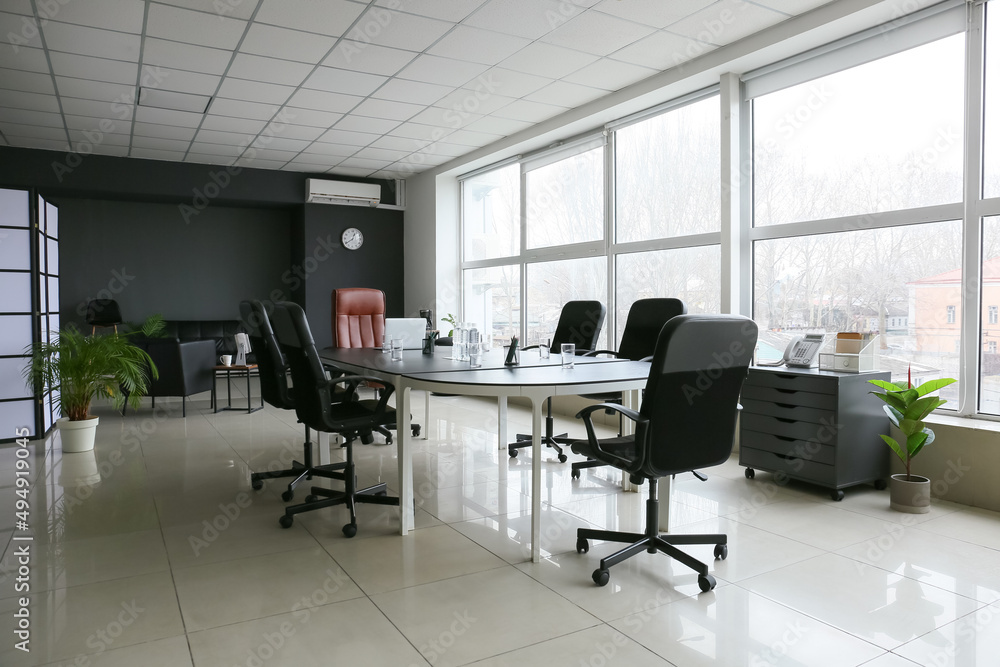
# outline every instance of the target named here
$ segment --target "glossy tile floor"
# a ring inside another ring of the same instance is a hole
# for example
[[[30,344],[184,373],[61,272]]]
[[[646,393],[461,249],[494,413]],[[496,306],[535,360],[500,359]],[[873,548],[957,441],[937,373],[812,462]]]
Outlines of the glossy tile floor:
[[[593,468],[577,480],[548,453],[543,464],[543,562],[528,560],[530,451],[513,460],[497,449],[495,408],[488,401],[433,396],[429,439],[418,441],[414,458],[417,530],[399,537],[397,508],[361,506],[357,537],[344,538],[345,510],[333,508],[301,515],[290,529],[279,528],[281,480],[271,481],[258,493],[250,489],[249,472],[282,465],[301,454],[302,430],[288,411],[210,413],[207,396],[196,396],[182,420],[179,401],[161,401],[123,419],[104,407],[94,454],[61,454],[58,437],[30,445],[30,510],[30,654],[15,649],[21,578],[14,533],[16,446],[0,447],[0,665],[190,666],[365,665],[796,665],[896,667],[919,665],[998,665],[1000,644],[1000,515],[958,505],[936,502],[927,516],[904,515],[889,511],[887,493],[859,487],[838,504],[814,486],[777,484],[768,473],[748,481],[734,459],[708,472],[708,482],[678,477],[671,493],[671,527],[676,532],[726,532],[730,558],[712,564],[718,587],[700,595],[694,573],[662,556],[643,554],[613,568],[609,586],[596,588],[589,575],[613,544],[594,544],[586,556],[574,552],[577,526],[639,530],[643,520],[643,495],[620,493],[614,472]],[[395,446],[356,446],[360,482],[397,484]],[[511,434],[529,423],[526,411],[511,408]],[[696,558],[711,559],[711,547],[690,547]],[[422,397],[417,394],[413,414],[423,415]]]

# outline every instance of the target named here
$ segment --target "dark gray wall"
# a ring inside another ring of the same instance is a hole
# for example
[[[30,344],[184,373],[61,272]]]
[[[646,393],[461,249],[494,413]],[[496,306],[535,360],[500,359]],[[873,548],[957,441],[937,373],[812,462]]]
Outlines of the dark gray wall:
[[[113,297],[119,303],[124,319],[137,321],[158,312],[168,319],[239,319],[239,301],[283,287],[283,277],[290,267],[290,210],[279,209],[208,207],[190,225],[183,221],[174,205],[164,204],[62,198],[59,202],[61,229],[61,320],[82,322],[88,299]]]

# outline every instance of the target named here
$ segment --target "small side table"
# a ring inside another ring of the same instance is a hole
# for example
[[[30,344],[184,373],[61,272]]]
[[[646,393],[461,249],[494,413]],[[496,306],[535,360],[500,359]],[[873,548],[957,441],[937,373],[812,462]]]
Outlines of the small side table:
[[[261,403],[259,407],[253,408],[252,403],[250,377],[251,372],[259,367],[255,364],[249,365],[218,365],[213,367],[213,380],[211,401],[215,413],[220,412],[216,388],[216,377],[219,372],[225,372],[227,384],[227,406],[220,409],[223,410],[243,410],[243,408],[233,407],[231,403],[231,376],[233,372],[246,375],[247,384],[247,398],[248,404],[246,410],[248,414],[263,409],[263,398],[261,395]]]

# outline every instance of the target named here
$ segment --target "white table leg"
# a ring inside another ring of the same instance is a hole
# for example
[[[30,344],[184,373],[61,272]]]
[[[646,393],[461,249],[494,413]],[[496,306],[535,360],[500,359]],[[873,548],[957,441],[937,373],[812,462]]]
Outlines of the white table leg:
[[[330,434],[325,432],[317,432],[317,441],[319,465],[327,465],[331,463],[330,444]]]
[[[424,414],[424,419],[421,439],[427,440],[429,436],[430,412],[430,403],[431,391],[423,391],[425,407]]]
[[[638,411],[639,390],[627,390],[622,392],[622,401],[623,407]],[[632,484],[627,473],[622,472],[622,487],[624,492],[637,492],[639,489],[636,485]],[[634,422],[626,418],[622,418],[622,436],[634,434]]]
[[[541,511],[541,474],[542,470],[541,449],[542,416],[541,411],[543,400],[532,398],[532,483],[531,506],[531,544],[532,562],[540,562],[540,533]]]
[[[506,450],[508,442],[507,437],[507,425],[508,405],[506,396],[501,396],[497,398],[498,404],[498,447],[500,451]]]
[[[409,387],[397,384],[396,399],[397,423],[397,430],[396,435],[401,518],[400,533],[405,535],[414,528],[414,512],[413,473],[411,453],[411,391]]]

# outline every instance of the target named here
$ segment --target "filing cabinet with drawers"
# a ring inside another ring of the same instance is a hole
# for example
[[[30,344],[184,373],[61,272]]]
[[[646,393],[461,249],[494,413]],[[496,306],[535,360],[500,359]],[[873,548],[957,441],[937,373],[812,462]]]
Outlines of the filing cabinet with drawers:
[[[868,392],[876,388],[867,382],[870,378],[890,381],[890,373],[886,371],[843,373],[812,369],[756,366],[749,369],[740,401],[743,408],[740,419],[739,463],[746,467],[745,476],[752,479],[757,469],[826,487],[834,500],[842,500],[845,487],[872,482],[878,488],[884,488],[889,474],[890,450],[878,434],[888,434],[889,423],[880,400]]]

